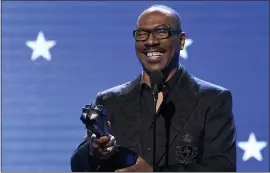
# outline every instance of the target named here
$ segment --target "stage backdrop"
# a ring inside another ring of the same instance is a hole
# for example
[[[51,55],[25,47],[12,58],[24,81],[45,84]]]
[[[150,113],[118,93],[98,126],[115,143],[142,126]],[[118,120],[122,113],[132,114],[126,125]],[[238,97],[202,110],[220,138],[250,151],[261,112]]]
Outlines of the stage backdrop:
[[[141,72],[141,67],[137,60],[134,49],[134,41],[132,34],[138,16],[142,10],[156,3],[153,2],[34,2],[3,2],[2,11],[2,100],[2,171],[22,171],[26,172],[47,171],[70,171],[70,157],[77,146],[82,140],[85,133],[84,127],[80,121],[81,107],[95,99],[97,92],[131,80]],[[269,171],[269,114],[268,110],[269,104],[268,93],[269,83],[269,53],[269,31],[268,2],[159,2],[157,4],[164,4],[174,8],[179,12],[183,21],[183,27],[187,35],[186,47],[181,56],[180,62],[195,76],[230,89],[233,95],[233,109],[236,121],[237,131],[237,171]]]

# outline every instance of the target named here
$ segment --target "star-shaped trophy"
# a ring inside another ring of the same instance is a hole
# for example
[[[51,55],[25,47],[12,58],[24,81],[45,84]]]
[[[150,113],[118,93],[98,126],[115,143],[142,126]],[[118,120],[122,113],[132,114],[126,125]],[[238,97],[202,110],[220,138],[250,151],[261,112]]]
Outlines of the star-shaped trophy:
[[[103,107],[102,105],[97,105],[89,104],[82,108],[82,114],[80,118],[83,123],[86,127],[86,129],[90,131],[96,135],[96,138],[99,138],[103,136],[108,136],[110,135],[109,130],[107,118],[107,116],[104,112]],[[124,168],[128,167],[135,164],[137,160],[138,156],[138,154],[130,150],[119,145],[117,145],[117,149],[115,154],[110,158],[110,162],[112,163],[115,170],[117,169]]]
[[[83,109],[82,107],[82,113],[81,120],[86,126],[87,130],[88,130],[95,134],[97,138],[99,138],[103,136],[109,136],[109,131],[108,126],[107,117],[103,110],[103,106],[101,105],[96,105],[88,104],[90,105],[86,105]]]

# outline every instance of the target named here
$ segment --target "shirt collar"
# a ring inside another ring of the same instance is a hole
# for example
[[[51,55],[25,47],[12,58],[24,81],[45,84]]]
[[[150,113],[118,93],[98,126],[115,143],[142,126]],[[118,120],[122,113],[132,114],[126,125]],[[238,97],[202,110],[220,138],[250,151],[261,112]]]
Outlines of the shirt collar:
[[[166,87],[171,91],[173,90],[177,83],[182,73],[182,71],[180,67],[175,74],[167,81],[165,82],[164,87]],[[143,73],[142,71],[140,84],[141,88],[149,87],[146,83],[143,78]]]

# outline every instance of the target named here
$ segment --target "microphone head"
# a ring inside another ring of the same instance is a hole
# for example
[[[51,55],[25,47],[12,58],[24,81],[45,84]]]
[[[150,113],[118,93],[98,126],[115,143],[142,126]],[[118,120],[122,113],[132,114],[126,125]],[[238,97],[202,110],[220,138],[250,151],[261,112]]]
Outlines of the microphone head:
[[[150,72],[150,74],[149,75],[151,87],[154,92],[159,92],[160,88],[162,85],[164,81],[164,78],[162,72],[158,70],[157,70]]]

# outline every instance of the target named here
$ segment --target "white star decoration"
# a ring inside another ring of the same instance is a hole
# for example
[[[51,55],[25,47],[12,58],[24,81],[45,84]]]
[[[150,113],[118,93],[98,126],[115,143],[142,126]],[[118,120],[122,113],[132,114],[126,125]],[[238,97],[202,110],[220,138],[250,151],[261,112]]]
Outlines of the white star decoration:
[[[41,30],[38,34],[36,41],[27,41],[26,44],[29,47],[33,50],[31,58],[32,61],[34,61],[40,57],[42,56],[45,59],[49,61],[51,60],[51,55],[49,49],[51,49],[54,45],[55,47],[56,41],[54,40],[46,40],[42,31]]]
[[[187,59],[188,58],[187,47],[189,47],[193,42],[193,40],[191,39],[186,39],[185,42],[184,49],[180,51],[180,55],[183,59]]]
[[[263,141],[257,141],[254,133],[251,133],[249,136],[249,137],[248,141],[244,142],[238,142],[238,147],[244,150],[244,154],[242,158],[244,162],[245,161],[246,161],[253,157],[259,161],[262,161],[263,159],[261,152],[261,150],[267,146],[267,142]]]

